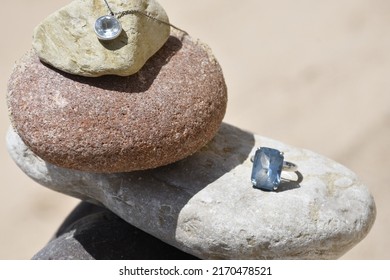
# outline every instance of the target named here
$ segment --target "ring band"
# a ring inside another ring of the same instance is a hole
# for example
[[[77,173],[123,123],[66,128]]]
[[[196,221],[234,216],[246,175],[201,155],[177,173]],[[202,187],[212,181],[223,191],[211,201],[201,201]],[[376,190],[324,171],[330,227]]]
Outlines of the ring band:
[[[277,190],[280,184],[281,180],[281,172],[284,171],[291,172],[295,172],[298,170],[298,166],[295,164],[284,160],[284,154],[278,150],[266,147],[262,147],[257,149],[255,154],[253,158],[253,163],[251,179],[252,184],[256,188],[272,191]]]
[[[287,161],[283,161],[282,171],[292,172],[296,172],[298,170],[298,166],[295,164]]]

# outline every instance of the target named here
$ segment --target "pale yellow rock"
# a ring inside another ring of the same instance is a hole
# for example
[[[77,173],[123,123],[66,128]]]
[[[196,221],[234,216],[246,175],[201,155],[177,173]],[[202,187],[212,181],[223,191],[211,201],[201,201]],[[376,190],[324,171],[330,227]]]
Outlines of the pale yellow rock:
[[[136,10],[158,19],[158,21],[139,13],[125,15],[119,19],[123,29],[122,33],[117,39],[110,41],[100,41],[95,34],[94,25],[97,18],[104,15],[108,15],[109,11],[103,0],[76,0],[47,17],[42,23],[35,28],[34,32],[33,47],[41,60],[60,70],[73,74],[90,77],[94,77],[111,74],[122,76],[131,75],[139,71],[149,58],[163,46],[170,34],[170,26],[159,21],[170,22],[163,8],[155,0],[108,0],[110,6],[114,13],[130,10]]]

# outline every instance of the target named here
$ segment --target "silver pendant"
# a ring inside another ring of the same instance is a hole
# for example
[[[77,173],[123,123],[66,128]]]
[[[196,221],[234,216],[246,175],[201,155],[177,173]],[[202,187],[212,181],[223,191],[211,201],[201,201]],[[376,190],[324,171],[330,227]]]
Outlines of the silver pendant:
[[[96,20],[94,29],[97,36],[100,40],[108,41],[109,40],[113,40],[119,36],[122,31],[122,28],[120,23],[116,17],[112,15],[108,15],[100,17]]]

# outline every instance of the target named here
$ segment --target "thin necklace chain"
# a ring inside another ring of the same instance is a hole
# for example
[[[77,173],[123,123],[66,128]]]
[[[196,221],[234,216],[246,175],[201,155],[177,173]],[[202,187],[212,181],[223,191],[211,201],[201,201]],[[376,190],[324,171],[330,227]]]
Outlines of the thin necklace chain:
[[[108,0],[104,0],[105,3],[109,11],[111,16],[116,16],[118,19],[126,15],[134,14],[138,14],[146,17],[151,19],[155,21],[169,26],[182,32],[186,34],[188,34],[187,32],[181,29],[170,23],[159,19],[147,13],[137,10],[128,10],[116,13],[114,13],[107,1]]]
[[[104,0],[105,3],[111,15],[114,16],[115,14],[112,10],[107,1],[108,0]]]

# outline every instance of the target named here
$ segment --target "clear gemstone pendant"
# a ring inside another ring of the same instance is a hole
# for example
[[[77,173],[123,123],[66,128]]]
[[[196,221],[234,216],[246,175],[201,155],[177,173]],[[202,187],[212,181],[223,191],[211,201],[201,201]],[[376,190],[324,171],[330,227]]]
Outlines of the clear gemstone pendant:
[[[96,20],[95,25],[95,32],[97,36],[100,40],[108,41],[109,40],[113,40],[119,36],[122,31],[122,28],[120,23],[116,17],[112,15],[107,15],[101,17]]]

